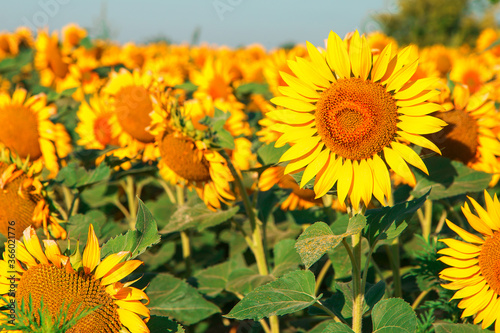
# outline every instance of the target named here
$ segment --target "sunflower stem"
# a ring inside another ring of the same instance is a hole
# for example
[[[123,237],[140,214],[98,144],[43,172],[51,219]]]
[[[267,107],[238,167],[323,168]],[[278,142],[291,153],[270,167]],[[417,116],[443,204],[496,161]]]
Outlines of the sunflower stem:
[[[222,149],[219,152],[225,159],[232,174],[240,195],[252,229],[252,242],[250,246],[256,260],[258,270],[260,275],[269,275],[269,269],[267,263],[265,248],[265,240],[263,237],[263,233],[261,229],[261,223],[257,218],[250,199],[239,173],[238,173],[226,151]],[[279,333],[279,320],[277,316],[271,316],[269,317],[271,332],[274,333]]]
[[[391,268],[393,275],[393,297],[402,297],[402,291],[401,280],[400,267],[399,244],[399,239],[398,237],[393,240],[392,244],[388,245],[386,249],[388,255]]]
[[[125,178],[125,193],[126,193],[130,217],[129,220],[129,224],[132,230],[135,230],[135,226],[137,213],[137,201],[135,196],[135,192],[134,181],[133,176],[129,175],[128,174]]]
[[[431,232],[432,222],[432,200],[426,200],[424,204],[424,209],[425,213],[424,214],[424,218],[421,224],[422,228],[422,233],[423,237],[427,240],[429,237]]]
[[[330,259],[328,259],[323,266],[321,270],[316,279],[315,290],[315,294],[316,296],[320,288],[321,284],[325,277],[332,263]]]
[[[186,265],[186,275],[190,277],[191,271],[191,253],[190,238],[187,230],[180,231],[182,250],[183,259]],[[185,201],[185,196],[184,187],[180,186],[176,186],[176,201],[178,206],[184,205]]]
[[[352,321],[352,328],[355,333],[362,333],[362,319],[363,311],[362,313],[364,298],[364,292],[361,287],[362,283],[361,278],[361,273],[360,269],[361,265],[361,253],[362,255],[361,246],[362,236],[361,232],[352,236],[352,240],[353,256],[355,263],[352,268],[353,290],[353,298]]]

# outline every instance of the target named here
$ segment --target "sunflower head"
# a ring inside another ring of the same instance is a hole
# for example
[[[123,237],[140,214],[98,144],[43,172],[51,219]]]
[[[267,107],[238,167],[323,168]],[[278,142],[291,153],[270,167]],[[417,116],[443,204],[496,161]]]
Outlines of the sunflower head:
[[[315,177],[314,190],[317,198],[324,196],[336,183],[339,201],[344,202],[347,198],[354,208],[358,208],[361,201],[367,206],[374,195],[382,204],[390,195],[390,180],[387,165],[411,184],[415,184],[415,177],[406,163],[412,164],[427,173],[426,165],[406,143],[413,143],[440,152],[436,145],[419,135],[436,132],[447,123],[428,114],[441,109],[440,105],[426,101],[439,93],[430,87],[435,83],[435,79],[410,80],[418,66],[417,52],[413,46],[406,47],[393,55],[391,42],[374,58],[367,40],[356,31],[345,41],[331,31],[328,39],[326,51],[322,52],[311,44],[307,43],[310,60],[299,58],[287,62],[294,75],[284,72],[280,73],[287,86],[279,87],[283,96],[276,97],[271,101],[284,109],[268,112],[267,116],[277,123],[269,128],[282,133],[275,146],[282,146],[287,143],[292,146],[281,158],[282,162],[289,161],[285,173],[303,171],[301,187]]]
[[[443,92],[445,98],[441,100],[444,110],[433,115],[450,124],[439,132],[427,136],[440,148],[444,156],[454,160],[458,160],[472,168],[490,173],[498,173],[499,169],[497,159],[500,155],[500,142],[497,135],[497,129],[500,125],[500,116],[496,110],[494,102],[487,93],[479,93],[471,94],[468,86],[457,83],[451,93]],[[498,179],[494,177],[494,183],[489,185],[494,185]]]
[[[34,173],[34,169],[29,167],[18,158],[14,158],[3,150],[0,157],[0,233],[9,238],[14,238],[19,239],[24,231],[28,226],[32,226],[36,228],[43,227],[44,233],[49,237],[49,229],[54,238],[66,238],[66,232],[59,224],[56,216],[52,209],[45,189],[40,180],[38,175]]]
[[[100,256],[100,249],[92,225],[90,225],[88,238],[79,269],[71,258],[62,254],[56,242],[51,240],[44,240],[44,252],[34,230],[30,226],[23,232],[24,240],[16,243],[16,253],[15,276],[17,287],[15,298],[16,304],[28,304],[30,296],[36,314],[43,304],[44,308],[48,310],[53,317],[58,316],[62,307],[67,307],[69,318],[76,316],[84,310],[96,309],[78,321],[68,332],[119,332],[123,326],[133,333],[144,333],[149,331],[145,323],[149,318],[149,311],[145,306],[149,300],[148,296],[141,290],[131,287],[131,283],[119,282],[142,264],[140,260],[127,260],[131,253],[125,251],[110,255],[101,261]],[[8,279],[3,270],[0,274],[0,295],[7,296],[9,288]],[[7,267],[7,256],[4,252],[4,260],[0,261],[0,265]]]
[[[448,227],[458,235],[463,241],[452,238],[441,239],[448,247],[437,252],[442,255],[439,259],[450,267],[441,271],[440,278],[449,282],[441,285],[447,289],[456,291],[452,299],[462,299],[458,304],[459,308],[463,309],[462,318],[475,315],[474,324],[482,323],[482,328],[487,328],[495,322],[495,331],[500,330],[500,320],[498,320],[498,310],[500,305],[500,203],[496,195],[492,198],[485,190],[484,195],[486,205],[485,209],[473,199],[468,198],[476,212],[475,215],[467,203],[461,208],[471,228],[475,230],[479,235],[469,232],[447,220]]]
[[[59,168],[58,157],[66,157],[71,150],[71,139],[62,124],[54,124],[49,118],[57,113],[55,105],[47,104],[47,98],[45,94],[39,94],[28,98],[26,89],[17,88],[11,96],[4,92],[0,92],[0,123],[4,125],[0,127],[0,148],[7,148],[14,154],[24,160],[28,159],[34,163],[37,170],[41,170],[43,166],[50,170],[50,176],[55,176]],[[23,132],[23,136],[18,134]]]

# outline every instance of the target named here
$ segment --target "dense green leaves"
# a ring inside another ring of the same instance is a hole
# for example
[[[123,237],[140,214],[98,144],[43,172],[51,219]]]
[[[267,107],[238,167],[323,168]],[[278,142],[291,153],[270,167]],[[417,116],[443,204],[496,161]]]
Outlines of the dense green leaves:
[[[369,240],[370,246],[373,246],[378,240],[385,239],[391,239],[396,237],[407,227],[406,219],[410,218],[423,204],[427,198],[428,193],[417,199],[397,204],[392,207],[385,207],[377,209],[367,210],[366,215],[367,227],[364,232],[365,237]]]
[[[382,300],[374,306],[372,311],[373,331],[375,333],[414,333],[416,329],[417,321],[416,315],[409,304],[403,300],[398,298],[389,298],[391,299]]]
[[[416,197],[420,197],[432,189],[428,198],[431,200],[438,200],[468,193],[479,192],[488,187],[492,175],[484,172],[472,169],[457,161],[452,161],[446,158],[436,156],[425,159],[429,174],[428,176],[417,169],[415,173],[417,183],[411,194]]]
[[[138,198],[139,205],[135,227],[136,230],[130,230],[123,234],[115,237],[104,244],[101,250],[101,256],[104,257],[111,253],[116,253],[120,251],[131,251],[131,258],[134,258],[145,251],[149,247],[160,242],[160,236],[158,233],[156,221],[142,201]]]
[[[170,319],[166,317],[152,315],[147,324],[147,325],[151,333],[184,333],[185,331],[181,325]]]
[[[346,325],[342,323],[331,323],[321,332],[324,333],[354,333],[354,332],[351,328]]]
[[[189,325],[196,323],[220,311],[216,305],[206,300],[198,293],[196,289],[189,285],[184,281],[172,276],[168,274],[158,274],[151,282],[146,291],[150,299],[150,303],[148,307],[153,315],[167,316],[176,320],[184,324]]]
[[[271,274],[276,277],[279,277],[286,273],[290,271],[296,270],[301,262],[301,259],[295,248],[295,242],[291,239],[286,239],[277,243],[274,248],[274,256],[275,260],[274,264],[274,268]]]
[[[464,324],[439,323],[435,324],[434,323],[435,333],[473,333],[486,332],[490,332],[492,331],[486,329],[482,329],[480,325]]]
[[[359,233],[365,226],[366,222],[365,217],[361,215],[355,215],[349,222],[348,228],[343,234],[335,235],[327,224],[323,222],[317,222],[310,226],[301,234],[296,243],[297,252],[298,252],[307,268],[308,268],[323,256],[328,251],[333,249],[341,242],[343,238]]]
[[[203,203],[197,203],[193,205],[189,204],[178,206],[177,210],[171,215],[169,222],[161,231],[161,233],[167,233],[183,231],[192,228],[196,228],[201,231],[209,227],[212,227],[222,223],[228,220],[238,212],[239,208],[238,205],[227,210],[212,211]]]
[[[107,165],[103,163],[98,165],[95,169],[89,171],[84,168],[80,166],[76,163],[72,162],[65,167],[60,170],[54,181],[60,182],[66,186],[70,188],[79,188],[97,183],[108,179],[111,173],[111,169]]]
[[[315,279],[313,273],[309,271],[295,271],[287,274],[276,280],[258,288],[251,292],[236,305],[226,317],[237,319],[250,319],[259,320],[265,317],[276,315],[282,315],[298,311],[308,307],[316,302],[316,298],[314,294]]]

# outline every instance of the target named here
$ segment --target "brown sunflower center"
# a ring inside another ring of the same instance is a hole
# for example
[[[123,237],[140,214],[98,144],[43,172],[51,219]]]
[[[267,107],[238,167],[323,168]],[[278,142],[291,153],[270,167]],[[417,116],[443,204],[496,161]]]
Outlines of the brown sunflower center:
[[[144,143],[150,143],[154,141],[154,137],[145,130],[150,124],[151,120],[149,114],[153,109],[152,103],[148,92],[144,87],[136,86],[126,86],[119,90],[117,94],[115,103],[118,120],[123,130],[133,137],[135,139]]]
[[[448,125],[439,132],[434,135],[429,135],[428,138],[436,144],[441,150],[443,156],[454,160],[458,160],[466,164],[470,162],[475,158],[478,146],[478,133],[477,122],[464,110],[454,110],[446,112],[438,112],[432,115],[445,121]]]
[[[14,232],[16,239],[20,238],[24,230],[29,226],[33,224],[33,213],[38,202],[44,199],[39,195],[29,193],[30,189],[31,188],[25,189],[21,186],[27,177],[25,174],[21,174],[20,176],[9,182],[0,191],[0,232],[7,237],[11,237]],[[0,163],[0,176],[7,169],[8,165]],[[9,221],[15,221],[14,225],[9,225]]]
[[[292,192],[296,195],[301,199],[311,202],[321,202],[321,199],[315,200],[315,194],[313,190],[307,189],[301,189],[292,176],[288,175],[284,175],[280,180],[278,184],[282,188],[292,190]]]
[[[338,155],[347,159],[356,160],[366,159],[378,153],[394,139],[397,128],[397,107],[391,94],[380,84],[358,78],[349,78],[337,81],[324,91],[317,103],[316,124],[319,134],[328,148]]]
[[[209,89],[209,93],[213,98],[214,99],[222,98],[223,99],[227,98],[229,94],[229,88],[225,81],[221,75],[216,75],[210,82]]]
[[[0,141],[8,148],[19,155],[22,159],[30,156],[30,160],[35,160],[41,157],[42,153],[40,148],[39,141],[38,123],[37,116],[29,109],[23,106],[17,105],[8,105],[0,109]]]
[[[204,156],[202,151],[198,150],[193,142],[187,138],[177,137],[172,134],[166,134],[163,137],[159,146],[162,161],[174,172],[181,177],[189,181],[198,182],[211,180],[210,171],[210,164]]]
[[[481,273],[487,282],[490,287],[494,290],[497,295],[500,295],[500,232],[494,232],[493,237],[488,237],[482,247],[482,249],[479,258],[479,265]]]
[[[16,300],[20,306],[22,299],[27,305],[31,294],[35,316],[37,321],[40,304],[43,298],[44,309],[48,309],[52,316],[58,317],[62,309],[67,309],[68,318],[78,315],[83,310],[99,306],[96,310],[81,319],[66,332],[70,333],[83,332],[103,332],[116,333],[120,331],[121,325],[116,309],[118,308],[109,294],[105,292],[104,287],[91,276],[87,276],[82,273],[69,273],[63,268],[41,264],[30,268],[22,275],[16,294]]]

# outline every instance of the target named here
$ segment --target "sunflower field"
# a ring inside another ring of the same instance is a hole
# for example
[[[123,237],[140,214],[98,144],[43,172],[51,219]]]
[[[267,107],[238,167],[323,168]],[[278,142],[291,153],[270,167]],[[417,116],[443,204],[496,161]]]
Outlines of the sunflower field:
[[[459,47],[402,45],[381,32],[362,34],[355,30],[345,36],[326,31],[324,45],[303,44],[268,50],[257,44],[238,48],[156,42],[124,45],[89,37],[87,31],[73,23],[56,32],[19,30],[0,33],[0,291],[0,332],[58,332],[319,333],[500,332],[500,165],[500,30],[484,29],[474,44]]]

